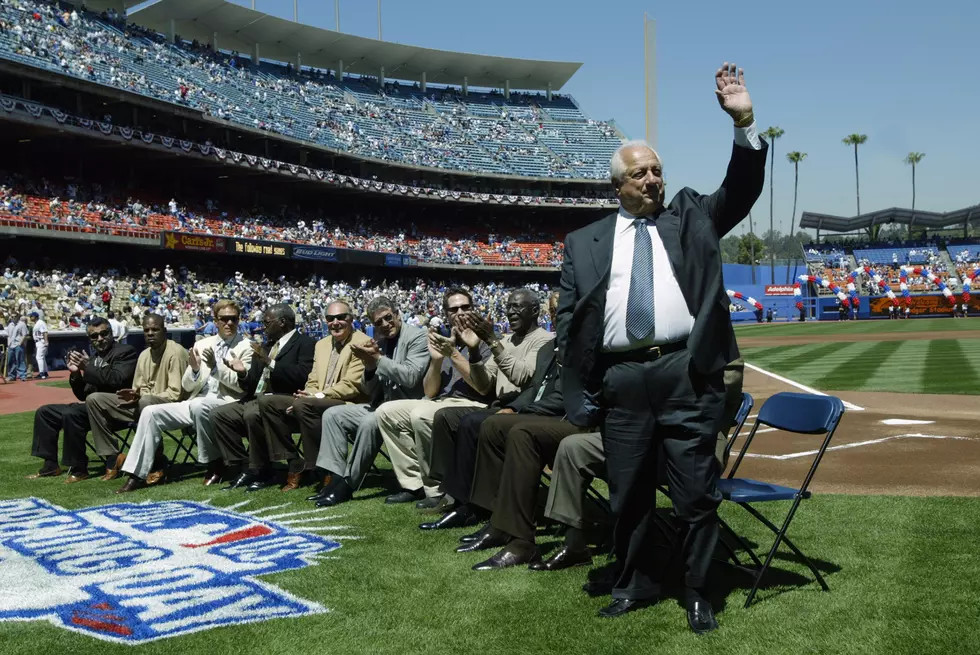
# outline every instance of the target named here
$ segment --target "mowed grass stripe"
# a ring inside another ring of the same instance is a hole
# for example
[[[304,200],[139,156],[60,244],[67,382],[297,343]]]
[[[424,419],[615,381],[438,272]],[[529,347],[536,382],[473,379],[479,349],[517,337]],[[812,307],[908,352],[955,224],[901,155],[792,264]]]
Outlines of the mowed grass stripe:
[[[836,390],[849,389],[870,389],[880,386],[881,382],[889,380],[892,373],[888,364],[890,359],[900,348],[908,346],[908,342],[896,341],[888,341],[876,343],[856,343],[827,359],[823,366],[835,365],[814,383],[815,388]],[[879,376],[879,371],[884,368],[888,372]],[[919,375],[909,376],[915,380],[920,379]]]
[[[756,324],[735,324],[737,333],[755,336],[804,336],[811,335],[815,337],[832,334],[906,333],[911,332],[955,332],[980,330],[980,321],[968,320],[955,320],[951,318],[890,320],[882,319],[838,322],[832,321],[809,322],[804,324],[794,322],[760,326]]]
[[[762,368],[766,368],[778,361],[780,371],[793,372],[798,368],[807,366],[814,361],[818,361],[842,347],[839,343],[830,343],[828,344],[814,344],[799,346],[780,346],[764,348],[745,349],[752,352],[752,362]]]
[[[972,388],[974,393],[980,393],[980,376],[973,364],[980,358],[980,347],[974,345],[970,354],[966,352],[962,340],[936,340],[929,342],[927,367],[922,377],[922,392],[927,393],[950,393],[949,388],[953,386],[967,390]]]

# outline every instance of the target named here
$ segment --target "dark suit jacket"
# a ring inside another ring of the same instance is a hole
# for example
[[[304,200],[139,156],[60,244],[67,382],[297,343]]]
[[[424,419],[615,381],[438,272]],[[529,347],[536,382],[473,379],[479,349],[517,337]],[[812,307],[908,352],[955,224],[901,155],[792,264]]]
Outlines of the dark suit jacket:
[[[277,353],[275,364],[265,389],[265,393],[291,394],[304,388],[313,365],[315,341],[307,335],[296,332]],[[256,357],[253,357],[249,370],[242,387],[245,392],[244,400],[253,398],[264,368]]]
[[[543,344],[537,353],[535,372],[528,387],[524,390],[513,400],[509,402],[502,403],[502,407],[514,409],[517,413],[547,416],[561,416],[565,414],[562,396],[561,385],[557,355],[553,342]],[[534,401],[543,385],[544,392],[539,401]]]
[[[104,358],[94,355],[90,356],[89,362],[82,374],[72,373],[69,378],[70,387],[78,400],[83,402],[91,393],[98,392],[112,393],[125,388],[131,388],[138,359],[138,353],[132,346],[116,343]]]
[[[724,286],[719,240],[745,217],[762,192],[768,144],[763,141],[763,149],[755,150],[734,146],[726,176],[719,189],[710,195],[702,195],[689,188],[682,189],[656,219],[656,225],[688,307],[695,320],[688,346],[695,369],[704,374],[718,371],[739,357],[729,312],[729,300]],[[579,426],[595,426],[599,421],[598,391],[603,370],[596,364],[603,340],[605,302],[611,268],[616,214],[612,214],[567,236],[565,245],[557,323],[564,401],[569,421]]]

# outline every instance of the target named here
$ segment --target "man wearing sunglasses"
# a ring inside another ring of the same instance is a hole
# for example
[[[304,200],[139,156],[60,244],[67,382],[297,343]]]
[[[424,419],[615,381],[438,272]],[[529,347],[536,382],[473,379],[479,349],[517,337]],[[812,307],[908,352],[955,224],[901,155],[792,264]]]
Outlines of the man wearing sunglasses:
[[[222,465],[221,454],[212,437],[211,414],[219,406],[239,400],[246,394],[241,379],[231,365],[232,360],[240,360],[246,368],[250,365],[253,353],[250,342],[237,333],[241,312],[239,305],[230,300],[220,300],[213,307],[219,334],[198,341],[189,353],[188,364],[182,378],[182,388],[187,399],[180,402],[152,405],[142,411],[131,447],[122,469],[132,477],[115,493],[124,493],[134,491],[160,479],[163,461],[157,459],[157,447],[164,431],[193,427],[197,435],[197,462],[208,465],[204,480],[206,486],[220,482]],[[151,472],[156,474],[148,480]]]
[[[68,354],[67,362],[70,373],[69,382],[73,393],[80,402],[67,404],[51,404],[40,407],[35,413],[32,455],[41,458],[44,462],[38,473],[31,475],[30,479],[60,475],[62,471],[57,462],[58,431],[64,431],[62,464],[70,468],[66,484],[88,479],[88,461],[85,437],[91,426],[85,400],[95,392],[114,393],[132,385],[138,357],[136,350],[128,345],[115,343],[109,323],[105,318],[97,317],[92,320],[87,329],[87,334],[95,353],[94,357],[85,352],[72,351]]]
[[[230,360],[229,364],[238,375],[246,395],[241,401],[220,406],[212,412],[211,423],[225,465],[239,469],[247,460],[248,470],[230,478],[235,481],[225,489],[237,488],[260,482],[256,490],[273,484],[271,461],[287,459],[264,424],[265,402],[269,400],[290,403],[294,394],[303,387],[314,365],[315,342],[308,336],[297,331],[295,313],[288,304],[275,304],[260,313],[269,351],[252,341],[252,361],[249,369],[239,360]],[[299,473],[290,468],[286,487],[297,488]],[[291,436],[286,434],[290,449],[293,448]],[[248,439],[247,453],[243,443],[243,437]]]
[[[308,498],[319,507],[333,506],[350,500],[354,491],[360,487],[382,445],[382,436],[378,426],[375,409],[385,402],[403,399],[420,399],[423,394],[423,377],[430,360],[426,330],[404,324],[397,305],[387,297],[378,296],[368,304],[367,314],[374,326],[375,339],[350,346],[355,358],[362,362],[364,372],[359,386],[368,397],[367,403],[331,407],[323,413],[321,423],[322,438],[316,464],[326,475],[322,489]],[[353,438],[353,446],[348,456],[348,440]]]

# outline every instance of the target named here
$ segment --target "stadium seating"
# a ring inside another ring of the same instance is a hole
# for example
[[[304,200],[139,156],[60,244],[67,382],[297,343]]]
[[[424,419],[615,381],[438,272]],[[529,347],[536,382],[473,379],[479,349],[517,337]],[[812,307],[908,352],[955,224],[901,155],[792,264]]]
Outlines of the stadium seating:
[[[338,81],[328,73],[289,74],[286,68],[266,63],[255,66],[238,56],[212,52],[195,44],[170,45],[160,36],[132,26],[124,31],[108,20],[85,12],[61,14],[52,5],[41,3],[26,10],[10,0],[0,1],[0,17],[10,29],[0,30],[0,57],[189,107],[249,127],[270,131],[358,155],[413,165],[467,171],[550,178],[602,179],[607,176],[609,158],[621,141],[614,127],[588,119],[570,98],[514,94],[510,100],[496,93],[461,94],[453,90],[429,88],[425,93],[404,85],[386,84],[383,89],[373,80],[348,77]]]

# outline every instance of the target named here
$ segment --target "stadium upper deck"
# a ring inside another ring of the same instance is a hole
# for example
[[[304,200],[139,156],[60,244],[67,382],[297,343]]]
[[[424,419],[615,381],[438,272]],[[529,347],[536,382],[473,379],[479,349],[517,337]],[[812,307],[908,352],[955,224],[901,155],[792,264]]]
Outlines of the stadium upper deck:
[[[0,18],[6,25],[0,32],[0,58],[186,106],[234,123],[311,142],[332,151],[414,167],[426,167],[474,173],[571,180],[605,179],[610,157],[623,136],[612,125],[587,119],[571,98],[545,94],[519,94],[506,92],[472,93],[465,88],[413,85],[366,77],[338,76],[332,71],[303,69],[299,76],[290,67],[263,61],[257,66],[241,54],[227,54],[196,42],[175,44],[155,30],[125,24],[111,15],[107,18],[37,0],[0,0]],[[481,60],[500,63],[500,75],[527,73],[513,83],[533,88],[553,73],[559,89],[579,65],[556,62],[529,62],[473,55],[442,53],[463,59],[461,71]],[[139,13],[157,23],[166,7],[192,7],[176,0],[164,0]],[[223,11],[259,13],[218,0],[209,0],[199,5],[221,5]],[[249,55],[269,56],[270,49],[255,45]],[[487,75],[475,78],[474,83],[489,84]],[[218,34],[218,48],[226,47]]]

